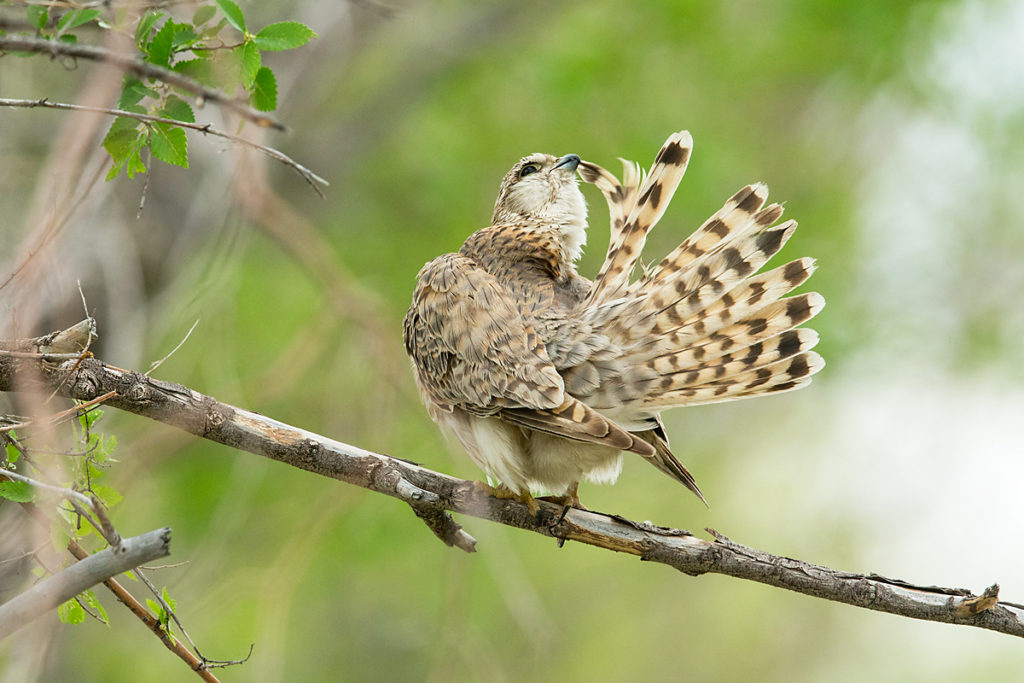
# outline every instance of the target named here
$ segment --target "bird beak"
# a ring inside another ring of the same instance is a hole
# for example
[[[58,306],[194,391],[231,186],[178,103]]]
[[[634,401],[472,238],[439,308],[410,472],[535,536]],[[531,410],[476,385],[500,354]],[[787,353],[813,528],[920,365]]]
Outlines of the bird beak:
[[[569,154],[560,158],[554,166],[552,170],[567,168],[570,173],[575,171],[582,160],[577,154]]]

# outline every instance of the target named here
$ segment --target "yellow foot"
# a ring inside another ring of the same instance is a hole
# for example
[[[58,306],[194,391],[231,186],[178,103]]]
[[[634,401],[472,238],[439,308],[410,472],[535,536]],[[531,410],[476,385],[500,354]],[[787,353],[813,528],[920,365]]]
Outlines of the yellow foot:
[[[567,508],[574,508],[582,510],[588,510],[588,508],[581,503],[578,494],[578,481],[570,487],[564,495],[558,496],[546,496],[539,499],[542,500],[564,506]]]
[[[505,500],[513,500],[521,503],[527,506],[531,514],[536,515],[539,510],[539,504],[528,491],[520,492],[514,492],[502,484],[497,487],[493,487],[481,481],[474,481],[474,488],[479,491],[488,495]]]

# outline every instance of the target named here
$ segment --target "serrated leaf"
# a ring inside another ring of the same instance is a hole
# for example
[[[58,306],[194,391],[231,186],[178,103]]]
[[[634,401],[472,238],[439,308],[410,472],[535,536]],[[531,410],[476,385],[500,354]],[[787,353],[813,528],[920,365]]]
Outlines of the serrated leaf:
[[[261,66],[261,58],[260,51],[253,42],[247,42],[235,49],[239,59],[240,77],[240,81],[245,89],[251,89],[255,77]]]
[[[244,16],[239,6],[230,0],[215,0],[216,4],[221,10],[230,24],[241,33],[246,33],[246,28]]]
[[[74,597],[58,606],[58,617],[62,623],[71,624],[80,624],[84,621],[85,615],[85,611]]]
[[[166,101],[160,111],[162,117],[193,123],[195,122],[195,118],[194,113],[190,105],[176,95],[169,95]]]
[[[135,42],[140,50],[145,51],[149,41],[149,35],[152,29],[155,25],[165,14],[159,11],[148,11],[139,21],[135,35]]]
[[[272,71],[267,67],[261,67],[257,73],[254,79],[251,92],[251,100],[255,109],[262,111],[270,111],[276,108],[277,102],[277,88],[276,79]]]
[[[146,61],[158,66],[169,67],[172,50],[172,44],[176,29],[173,21],[169,19],[160,29],[149,43]]]
[[[45,28],[48,20],[48,9],[46,6],[34,5],[28,5],[26,12],[29,24],[33,27],[41,30]]]
[[[22,481],[12,481],[0,481],[0,497],[10,500],[14,502],[23,503],[30,502],[34,499],[35,493],[34,487],[26,482]]]
[[[136,139],[136,142],[132,152],[127,160],[125,164],[125,172],[130,180],[137,174],[146,172],[146,165],[141,161],[140,151],[145,146],[145,142],[141,137]]]
[[[187,152],[187,139],[184,130],[164,123],[154,123],[150,129],[150,149],[156,158],[166,163],[186,168],[188,167]]]
[[[100,16],[102,12],[98,9],[78,9],[65,13],[58,22],[56,29],[58,37],[65,32],[92,21]]]
[[[79,595],[79,598],[97,612],[103,622],[109,626],[109,619],[106,611],[102,604],[92,590],[88,589]]]
[[[317,36],[308,26],[301,23],[292,21],[286,21],[271,24],[265,27],[254,36],[254,42],[260,49],[270,51],[278,51],[298,48]]]
[[[217,9],[212,5],[203,5],[197,9],[193,16],[192,21],[194,26],[198,27],[212,19]]]
[[[169,607],[171,611],[176,611],[176,601],[172,599],[169,595],[166,587],[162,588],[161,595],[164,601]]]

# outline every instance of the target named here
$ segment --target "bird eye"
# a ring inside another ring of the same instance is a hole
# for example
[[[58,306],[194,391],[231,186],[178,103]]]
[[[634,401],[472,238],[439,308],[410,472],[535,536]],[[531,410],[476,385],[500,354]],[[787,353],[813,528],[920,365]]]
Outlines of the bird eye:
[[[524,165],[520,171],[519,176],[521,178],[531,174],[539,171],[540,167],[536,164],[531,163]]]

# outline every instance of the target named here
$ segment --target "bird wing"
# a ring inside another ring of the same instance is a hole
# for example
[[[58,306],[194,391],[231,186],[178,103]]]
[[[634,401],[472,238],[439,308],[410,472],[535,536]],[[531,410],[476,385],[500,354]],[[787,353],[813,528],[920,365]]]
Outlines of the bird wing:
[[[480,416],[495,416],[511,423],[574,440],[600,444],[651,455],[655,449],[564,392],[563,380],[549,358],[543,342],[523,316],[507,288],[472,259],[460,254],[446,254],[426,264],[419,275],[411,306],[404,321],[405,344],[415,366],[420,386],[440,410],[450,411],[457,407]]]

